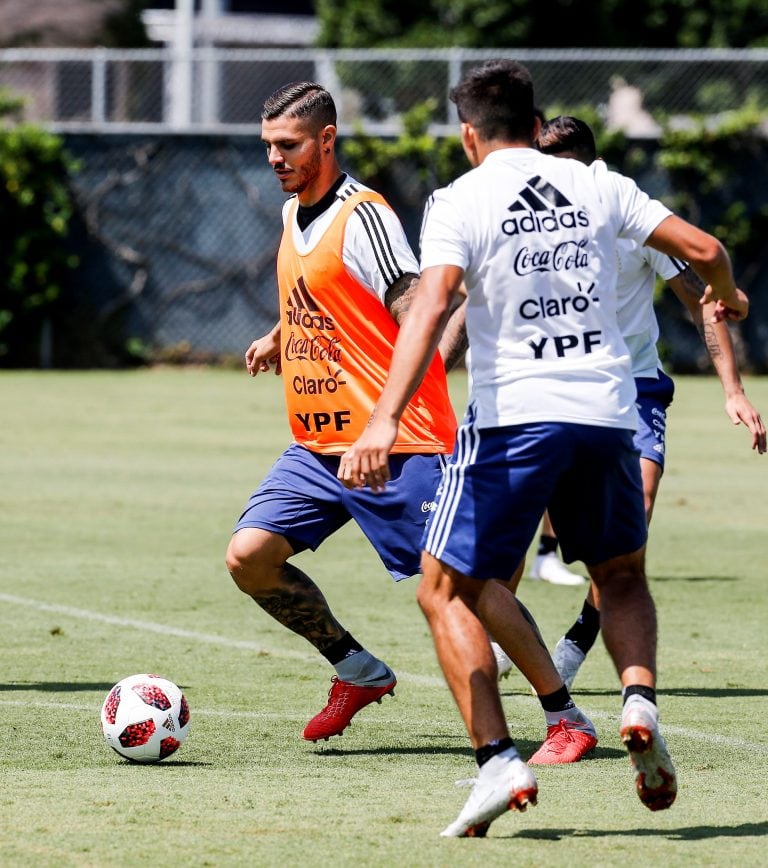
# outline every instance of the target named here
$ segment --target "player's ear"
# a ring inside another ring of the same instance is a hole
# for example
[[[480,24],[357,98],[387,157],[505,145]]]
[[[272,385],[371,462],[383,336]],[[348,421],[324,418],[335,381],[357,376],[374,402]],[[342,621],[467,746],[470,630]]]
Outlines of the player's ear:
[[[479,163],[478,151],[477,144],[477,135],[474,128],[470,123],[461,122],[461,140],[464,151],[471,165],[475,168]]]
[[[326,125],[321,132],[321,144],[325,153],[330,153],[334,146],[337,130],[334,125]]]

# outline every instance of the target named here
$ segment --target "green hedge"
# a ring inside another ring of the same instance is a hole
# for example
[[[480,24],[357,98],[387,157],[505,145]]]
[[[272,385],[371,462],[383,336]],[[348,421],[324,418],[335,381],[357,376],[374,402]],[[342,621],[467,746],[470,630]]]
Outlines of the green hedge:
[[[77,167],[67,154],[60,138],[31,125],[20,124],[0,127],[0,238],[2,242],[0,258],[0,367],[36,366],[45,361],[45,333],[56,313],[65,274],[77,264],[77,259],[68,251],[66,243],[74,206],[67,179]],[[0,95],[0,114],[13,112],[14,100]]]

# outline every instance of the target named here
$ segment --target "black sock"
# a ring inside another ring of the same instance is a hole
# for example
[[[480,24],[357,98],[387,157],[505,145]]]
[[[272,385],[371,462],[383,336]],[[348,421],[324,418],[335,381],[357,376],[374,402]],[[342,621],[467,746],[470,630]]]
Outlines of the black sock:
[[[540,534],[539,545],[537,555],[545,555],[556,551],[558,547],[558,541],[557,537],[543,534]]]
[[[347,631],[341,638],[319,652],[333,665],[334,665],[349,656],[365,649]]]
[[[482,767],[488,760],[511,747],[514,747],[514,742],[509,736],[501,739],[495,740],[479,748],[475,752],[478,767]]]
[[[630,685],[625,687],[624,687],[622,691],[623,700],[624,704],[631,695],[639,695],[656,705],[656,693],[655,689],[642,685]]]
[[[563,685],[560,689],[550,694],[544,695],[539,695],[539,700],[545,712],[557,712],[571,709],[576,706],[570,696],[567,686]]]
[[[600,618],[599,611],[587,601],[585,600],[582,610],[576,621],[565,635],[565,638],[575,643],[585,655],[590,651],[599,633],[600,625]]]

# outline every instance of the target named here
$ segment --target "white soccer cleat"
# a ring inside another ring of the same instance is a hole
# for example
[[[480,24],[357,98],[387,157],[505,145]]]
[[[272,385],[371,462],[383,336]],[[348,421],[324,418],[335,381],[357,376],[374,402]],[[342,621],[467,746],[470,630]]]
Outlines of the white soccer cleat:
[[[557,585],[580,585],[587,581],[584,577],[571,572],[560,560],[555,552],[550,552],[544,555],[537,555],[530,571],[530,577]]]
[[[563,636],[556,644],[552,657],[553,662],[559,674],[569,691],[571,690],[573,682],[580,668],[586,657],[585,653],[572,641]]]
[[[528,805],[536,805],[538,786],[535,776],[518,754],[516,748],[512,747],[492,758],[481,767],[473,788],[458,818],[441,832],[441,837],[484,837],[492,821],[508,810],[525,811]]]
[[[653,703],[638,695],[632,695],[624,704],[621,723],[621,738],[628,750],[634,773],[637,793],[641,801],[652,811],[662,810],[670,807],[675,800],[677,792],[676,773],[665,742],[658,729],[658,710]]]
[[[497,642],[491,640],[491,646],[497,665],[498,675],[497,673],[498,680],[508,677],[513,667],[513,663],[511,659]]]

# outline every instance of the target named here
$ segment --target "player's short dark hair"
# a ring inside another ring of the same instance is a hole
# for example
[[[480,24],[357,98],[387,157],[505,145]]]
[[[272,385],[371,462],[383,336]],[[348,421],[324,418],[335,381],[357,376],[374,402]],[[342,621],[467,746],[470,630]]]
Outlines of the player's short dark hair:
[[[289,83],[276,91],[264,102],[261,116],[262,120],[271,120],[284,116],[303,119],[315,129],[320,129],[328,125],[337,125],[337,113],[334,101],[330,93],[319,84],[307,81]]]
[[[543,153],[554,154],[570,153],[575,158],[587,164],[592,163],[598,157],[594,135],[588,124],[578,118],[570,116],[559,116],[543,123],[537,141],[537,146]]]
[[[533,132],[535,114],[533,84],[528,68],[517,62],[504,59],[497,59],[488,61],[470,70],[458,85],[451,90],[450,99],[456,104],[460,121],[472,124],[482,140],[518,141],[531,139]]]

